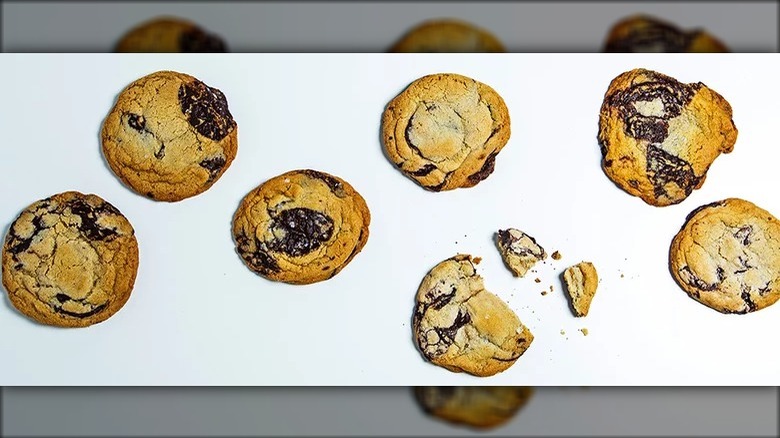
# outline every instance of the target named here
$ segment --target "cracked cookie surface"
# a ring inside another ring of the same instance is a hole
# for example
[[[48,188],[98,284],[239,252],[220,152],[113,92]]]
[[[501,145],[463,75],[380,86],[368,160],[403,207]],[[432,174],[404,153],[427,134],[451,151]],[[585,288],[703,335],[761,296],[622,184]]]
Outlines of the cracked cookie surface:
[[[609,31],[603,52],[624,53],[716,53],[729,52],[728,48],[719,40],[701,29],[686,30],[678,27],[664,20],[644,15],[634,15],[619,21]]]
[[[599,281],[597,272],[594,265],[590,262],[584,261],[566,269],[563,275],[564,283],[566,287],[566,291],[569,297],[571,307],[575,316],[580,317],[587,316],[593,299],[597,290]]]
[[[417,79],[387,105],[382,117],[382,131],[383,145],[388,157],[403,173],[429,191],[441,191],[472,187],[488,177],[494,170],[496,156],[506,144],[510,136],[510,123],[508,110],[502,98],[490,87],[473,79],[455,74],[434,74]]]
[[[496,242],[505,264],[516,277],[523,277],[537,262],[547,259],[546,251],[538,244],[534,238],[517,229],[510,228],[505,230],[498,230],[496,237]]]
[[[703,184],[710,166],[721,153],[731,153],[739,133],[732,119],[732,108],[723,97],[700,82],[687,84],[660,73],[644,69],[635,69],[618,75],[609,85],[600,111],[598,139],[602,156],[602,170],[621,189],[651,205],[660,207],[680,203]]]
[[[106,320],[120,310],[128,300],[134,285],[138,266],[138,245],[131,224],[114,206],[95,195],[87,195],[72,191],[55,195],[32,204],[21,213],[11,226],[4,242],[2,258],[3,284],[13,306],[23,314],[43,324],[64,327],[86,327]]]
[[[399,53],[447,53],[494,53],[506,51],[504,45],[491,33],[470,23],[459,20],[447,19],[425,21],[411,29],[392,46],[389,51]]]
[[[451,423],[481,429],[493,428],[506,423],[517,414],[519,410],[525,406],[534,393],[533,388],[528,387],[488,386],[472,386],[434,387],[417,387],[413,389],[415,398],[422,410],[429,415]]]
[[[484,288],[483,280],[476,272],[470,255],[457,255],[438,264],[424,277],[416,296],[416,304],[413,320],[413,333],[415,341],[424,358],[434,364],[454,372],[464,372],[481,377],[491,376],[504,371],[513,365],[530,346],[534,338],[529,329],[522,324],[518,317],[505,302]]]
[[[133,82],[120,93],[114,106],[105,120],[102,129],[102,151],[111,169],[125,184],[138,194],[155,200],[173,202],[197,195],[207,190],[222,176],[235,158],[238,146],[237,125],[229,110],[227,100],[222,92],[189,75],[171,71],[160,71],[143,77]]]
[[[745,200],[730,198],[700,207],[690,213],[685,223],[673,240],[670,249],[670,269],[676,282],[690,297],[703,304],[722,313],[743,314],[766,308],[780,299],[780,224],[777,219],[765,210]]]
[[[229,52],[226,43],[220,36],[209,32],[192,22],[180,18],[164,16],[156,18],[139,24],[125,33],[116,44],[114,51],[119,52],[158,53],[218,53]]]
[[[248,268],[268,279],[294,284],[307,284],[327,280],[339,273],[364,248],[369,236],[370,212],[364,199],[352,186],[342,179],[324,172],[306,169],[287,172],[265,182],[245,196],[235,214],[233,221],[233,233],[237,251]]]

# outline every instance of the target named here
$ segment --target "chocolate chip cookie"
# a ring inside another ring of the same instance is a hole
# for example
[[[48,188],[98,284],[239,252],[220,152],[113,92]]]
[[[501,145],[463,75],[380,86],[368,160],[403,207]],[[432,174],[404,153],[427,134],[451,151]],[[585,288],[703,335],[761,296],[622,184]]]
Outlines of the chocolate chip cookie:
[[[43,324],[62,327],[85,327],[105,321],[120,310],[130,297],[138,270],[139,252],[133,228],[129,222],[114,206],[97,196],[70,191],[37,201],[25,209],[11,225],[3,246],[2,259],[3,284],[13,306],[26,316]]]
[[[504,230],[499,230],[496,235],[496,242],[500,253],[505,264],[516,277],[522,277],[538,262],[547,258],[546,250],[538,244],[534,238],[517,229],[511,228]]]
[[[664,20],[645,15],[634,15],[621,20],[615,24],[609,32],[603,52],[635,53],[697,53],[712,53],[729,52],[728,48],[719,40],[701,29],[694,29],[690,30],[682,29]]]
[[[501,96],[489,86],[467,77],[455,74],[434,74],[417,79],[387,105],[382,120],[382,133],[384,148],[389,159],[406,175],[414,180],[427,190],[435,192],[472,187],[488,177],[494,170],[496,156],[506,144],[510,136],[510,123],[508,110]]]
[[[369,236],[370,212],[363,197],[349,184],[341,178],[322,172],[308,169],[291,171],[270,179],[245,196],[234,216],[233,231],[237,251],[249,269],[270,280],[294,284],[308,284],[327,280],[339,273],[364,247]]]
[[[578,317],[587,316],[591,304],[597,290],[599,281],[597,272],[594,265],[590,262],[584,261],[566,269],[563,274],[564,283],[570,300],[570,304],[574,314]]]
[[[462,372],[481,377],[491,376],[504,371],[514,364],[529,347],[534,338],[529,329],[523,325],[517,316],[504,301],[485,289],[482,278],[477,274],[470,255],[457,255],[438,264],[424,277],[416,296],[416,306],[413,318],[413,334],[415,342],[425,359],[434,364],[454,372]]]
[[[629,194],[639,197],[648,204],[660,207],[680,203],[704,183],[708,169],[720,153],[731,153],[739,133],[732,119],[732,108],[724,98],[701,82],[686,84],[666,75],[645,69],[635,69],[618,75],[609,86],[600,110],[598,141],[601,149],[603,170],[614,183]]]
[[[426,414],[453,424],[466,426],[478,429],[485,429],[494,428],[506,423],[516,415],[520,409],[524,407],[533,395],[533,388],[528,387],[488,386],[460,386],[458,387],[417,387],[413,388],[414,397],[419,405]]]
[[[168,53],[186,52],[195,53],[217,53],[228,52],[227,43],[219,36],[209,32],[194,23],[184,19],[175,17],[158,17],[137,25],[120,38],[115,48],[115,52]]]
[[[411,29],[398,41],[390,48],[389,52],[440,52],[463,53],[496,52],[505,52],[506,50],[503,44],[491,33],[470,23],[453,19],[440,19],[426,21]]]
[[[159,71],[136,80],[123,90],[104,122],[102,130],[102,151],[111,169],[127,186],[139,194],[155,200],[173,202],[197,195],[207,190],[223,175],[236,156],[238,144],[237,124],[230,113],[225,95],[220,91],[187,74],[170,71]]]
[[[744,314],[765,308],[780,300],[780,224],[776,218],[764,209],[742,199],[730,198],[699,207],[690,213],[681,229],[673,239],[670,249],[670,269],[674,279],[691,298],[715,310],[729,314]]]

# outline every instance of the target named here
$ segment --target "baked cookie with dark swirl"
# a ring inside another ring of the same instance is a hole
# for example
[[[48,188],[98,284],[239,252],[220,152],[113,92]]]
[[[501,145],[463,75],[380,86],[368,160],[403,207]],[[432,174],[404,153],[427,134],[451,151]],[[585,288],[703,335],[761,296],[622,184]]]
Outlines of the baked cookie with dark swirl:
[[[702,29],[683,29],[667,21],[646,15],[639,14],[622,19],[613,26],[608,33],[603,51],[617,53],[716,53],[729,52],[728,48],[719,40]]]
[[[308,284],[323,281],[334,277],[364,248],[369,236],[370,214],[366,201],[350,184],[338,177],[319,171],[307,169],[290,171],[270,179],[253,190],[244,197],[233,218],[233,233],[237,252],[250,270],[270,280],[294,284]]]
[[[102,130],[102,151],[111,169],[127,186],[139,194],[158,201],[175,202],[197,195],[207,190],[223,175],[237,154],[238,140],[237,124],[229,110],[225,95],[220,91],[187,74],[170,71],[158,71],[134,81],[121,92],[104,122]]]
[[[454,387],[417,387],[413,388],[414,397],[424,413],[452,424],[483,430],[494,428],[503,425],[513,418],[529,401],[535,392],[532,387],[486,386],[456,386]]]
[[[600,110],[598,140],[602,156],[602,169],[613,182],[629,194],[639,197],[648,204],[660,207],[679,203],[704,184],[707,171],[718,156],[732,151],[739,133],[733,121],[731,106],[721,95],[700,82],[686,84],[666,75],[646,69],[635,69],[618,75],[609,85]]]
[[[54,195],[36,202],[27,207],[11,225],[2,248],[2,281],[13,306],[26,316],[43,324],[61,327],[85,327],[105,321],[120,310],[128,300],[135,282],[139,260],[139,250],[133,227],[117,208],[98,196],[71,191]]]
[[[510,135],[510,123],[508,110],[502,97],[489,86],[470,78],[455,74],[434,74],[417,79],[387,105],[382,117],[382,136],[384,148],[389,159],[406,175],[427,190],[435,192],[472,187],[488,177],[494,170],[496,157],[507,143]]]
[[[116,44],[114,51],[119,52],[158,53],[223,53],[229,51],[223,38],[204,29],[200,26],[188,20],[177,17],[167,16],[160,16],[141,23],[125,33]]]

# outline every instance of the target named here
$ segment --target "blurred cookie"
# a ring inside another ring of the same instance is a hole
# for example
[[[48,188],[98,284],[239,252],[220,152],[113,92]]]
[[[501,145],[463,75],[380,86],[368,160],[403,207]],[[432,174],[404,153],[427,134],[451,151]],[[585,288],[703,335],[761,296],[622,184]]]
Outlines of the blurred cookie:
[[[508,110],[501,96],[489,86],[467,77],[455,74],[434,74],[417,79],[387,105],[382,118],[382,130],[383,144],[388,157],[403,173],[429,191],[442,191],[472,187],[488,177],[494,170],[496,156],[506,144],[510,136],[510,123]]]
[[[219,36],[208,32],[196,24],[184,19],[172,17],[159,17],[140,24],[123,35],[115,47],[115,52],[168,53],[186,52],[195,53],[213,53],[228,52],[227,46],[223,39]]]
[[[605,95],[600,113],[598,139],[602,155],[602,167],[607,176],[624,191],[643,200],[650,205],[663,206],[680,203],[704,183],[708,169],[718,156],[732,151],[737,138],[738,131],[732,119],[732,109],[729,103],[719,94],[700,82],[687,84],[660,73],[644,69],[635,69],[621,74],[612,80]]]
[[[390,48],[389,52],[440,52],[463,53],[498,52],[505,52],[506,50],[502,43],[491,33],[472,24],[460,20],[450,19],[439,19],[424,22],[411,29],[398,41]]]
[[[314,170],[294,170],[270,179],[245,196],[234,216],[233,231],[237,251],[248,268],[270,280],[296,284],[308,284],[330,279],[341,271],[364,247],[369,237],[370,213],[364,199],[352,186],[338,177]]]
[[[708,53],[729,52],[728,48],[720,41],[701,29],[685,30],[675,26],[669,22],[645,15],[635,15],[624,19],[615,24],[609,31],[603,52],[642,53],[670,53],[697,52]]]
[[[577,317],[587,316],[591,304],[597,290],[599,280],[595,266],[589,262],[584,261],[566,269],[563,274],[564,282],[569,297],[572,310]]]
[[[237,125],[229,110],[227,100],[222,92],[187,74],[169,71],[160,71],[143,77],[133,82],[120,93],[102,128],[102,150],[111,169],[125,184],[139,194],[156,200],[173,202],[197,195],[207,190],[220,178],[235,158],[237,151]]]
[[[478,429],[487,429],[496,427],[506,423],[517,414],[520,409],[524,407],[533,395],[533,388],[527,387],[515,387],[499,386],[495,387],[461,386],[459,387],[415,387],[413,391],[416,400],[424,412],[429,415],[456,425],[462,425]]]
[[[742,199],[731,198],[699,207],[689,214],[684,225],[673,239],[670,250],[670,269],[675,280],[690,297],[707,306],[723,313],[744,314],[765,308],[780,300],[780,224],[777,219],[764,209]]]
[[[13,306],[23,314],[43,324],[62,327],[85,327],[105,321],[121,309],[129,298],[135,282],[139,258],[138,246],[132,225],[115,207],[96,195],[87,195],[72,191],[55,195],[36,202],[25,209],[11,225],[3,246],[2,262],[3,284]]]
[[[457,255],[438,264],[424,277],[416,296],[416,306],[413,318],[413,333],[416,344],[427,361],[454,372],[465,372],[474,376],[487,377],[504,371],[513,365],[530,346],[534,338],[529,329],[522,324],[517,316],[504,301],[485,289],[482,278],[476,273],[471,257],[467,255]]]
[[[547,255],[543,247],[538,244],[535,239],[519,230],[512,228],[504,230],[499,230],[496,236],[497,246],[505,264],[512,272],[516,277],[522,277],[538,262],[546,259]]]

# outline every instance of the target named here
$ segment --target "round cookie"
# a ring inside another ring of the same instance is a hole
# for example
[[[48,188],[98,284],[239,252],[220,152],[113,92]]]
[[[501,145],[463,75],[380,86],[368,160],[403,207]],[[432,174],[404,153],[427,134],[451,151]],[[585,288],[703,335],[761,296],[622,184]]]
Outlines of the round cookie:
[[[534,393],[533,388],[528,387],[486,386],[458,386],[454,387],[415,387],[413,390],[416,401],[426,414],[453,424],[466,426],[478,429],[485,429],[494,428],[506,423],[517,414],[520,409],[525,406]]]
[[[609,32],[603,52],[626,53],[715,53],[729,52],[728,48],[721,42],[701,29],[684,30],[660,19],[644,15],[635,15],[624,19],[615,24]]]
[[[155,200],[173,202],[197,195],[207,190],[221,177],[236,156],[238,144],[238,130],[223,93],[186,74],[170,71],[159,71],[136,80],[123,90],[104,122],[102,130],[102,151],[111,169],[127,186],[139,194]]]
[[[233,233],[237,251],[249,269],[270,280],[294,284],[309,284],[330,279],[340,272],[364,247],[369,237],[370,213],[365,201],[355,189],[341,178],[314,170],[294,170],[272,178],[253,190],[244,197],[233,218]]]
[[[412,324],[414,340],[425,359],[434,364],[454,372],[463,372],[480,377],[491,376],[510,368],[530,346],[534,337],[505,302],[484,288],[483,280],[476,272],[471,256],[462,254],[443,261],[437,265],[424,277],[416,296],[416,305]]]
[[[494,170],[496,156],[506,144],[510,136],[510,122],[508,110],[503,99],[489,86],[467,77],[455,74],[434,74],[417,79],[387,105],[382,117],[382,130],[383,146],[388,157],[403,173],[429,191],[442,191],[472,187],[488,177]]]
[[[598,138],[602,156],[602,170],[621,189],[651,205],[660,207],[680,203],[704,183],[708,169],[720,154],[732,152],[738,132],[732,118],[732,108],[723,97],[700,82],[687,84],[660,73],[644,69],[635,69],[619,75],[610,83],[600,110]]]
[[[388,50],[392,52],[405,52],[409,53],[418,52],[425,52],[429,53],[440,52],[460,53],[505,52],[505,47],[492,33],[464,21],[452,19],[438,19],[424,22],[411,29]]]
[[[105,321],[121,309],[129,298],[135,282],[139,258],[138,245],[131,224],[114,206],[97,196],[68,191],[36,202],[25,209],[11,225],[3,246],[2,261],[3,284],[13,306],[23,314],[43,324],[62,327],[85,327]]]
[[[221,37],[206,31],[196,24],[184,19],[173,17],[158,17],[140,24],[130,30],[120,38],[115,48],[115,52],[164,53],[221,53],[229,51],[225,42]]]
[[[780,300],[780,224],[777,219],[765,210],[745,200],[730,198],[699,207],[689,214],[684,225],[674,238],[670,248],[670,270],[677,283],[690,297],[711,308],[726,314],[744,314],[765,308]]]

